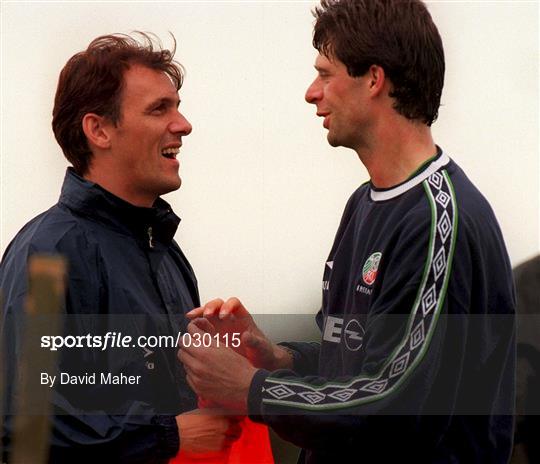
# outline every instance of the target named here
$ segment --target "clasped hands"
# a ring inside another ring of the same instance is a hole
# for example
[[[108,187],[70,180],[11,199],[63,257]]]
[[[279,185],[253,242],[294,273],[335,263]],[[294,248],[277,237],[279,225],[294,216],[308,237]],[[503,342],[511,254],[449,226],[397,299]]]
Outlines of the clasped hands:
[[[292,360],[290,354],[278,345],[273,344],[263,332],[258,328],[250,314],[237,298],[231,298],[225,302],[221,299],[215,299],[198,308],[194,309],[186,314],[191,320],[187,330],[191,335],[208,333],[212,335],[211,342],[203,345],[186,344],[179,349],[178,357],[185,367],[187,382],[200,398],[213,405],[232,410],[240,414],[247,414],[247,401],[250,385],[258,368],[273,370],[292,367]],[[226,340],[231,340],[233,334],[239,334],[240,344],[234,347],[230,343],[226,346],[216,340],[216,334]]]

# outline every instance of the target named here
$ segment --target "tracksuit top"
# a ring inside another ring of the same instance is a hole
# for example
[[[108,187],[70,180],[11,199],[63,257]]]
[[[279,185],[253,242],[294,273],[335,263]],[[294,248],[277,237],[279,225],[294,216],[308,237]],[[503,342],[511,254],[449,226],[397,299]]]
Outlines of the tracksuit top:
[[[510,263],[499,227],[489,204],[456,164],[438,148],[438,154],[403,183],[389,189],[377,189],[369,182],[360,186],[349,199],[324,269],[322,289],[322,307],[316,317],[321,333],[321,343],[284,343],[294,354],[294,371],[284,370],[273,372],[258,370],[251,384],[248,405],[251,418],[268,424],[281,436],[303,448],[300,463],[362,462],[507,463],[511,452],[515,356],[514,320],[515,298]]]

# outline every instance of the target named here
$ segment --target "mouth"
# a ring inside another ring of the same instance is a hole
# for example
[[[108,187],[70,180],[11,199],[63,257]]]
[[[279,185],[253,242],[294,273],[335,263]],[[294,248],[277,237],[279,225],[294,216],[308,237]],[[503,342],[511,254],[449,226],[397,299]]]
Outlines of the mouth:
[[[161,155],[166,158],[169,159],[173,159],[175,160],[180,150],[180,146],[174,146],[176,147],[171,147],[165,148],[161,151]]]
[[[317,116],[322,117],[324,118],[323,123],[323,127],[327,129],[328,129],[329,125],[329,119],[330,113],[322,112],[317,112]]]
[[[329,124],[330,120],[329,114],[323,114],[322,117],[324,117],[323,123],[323,127],[326,129],[327,129],[329,128]]]

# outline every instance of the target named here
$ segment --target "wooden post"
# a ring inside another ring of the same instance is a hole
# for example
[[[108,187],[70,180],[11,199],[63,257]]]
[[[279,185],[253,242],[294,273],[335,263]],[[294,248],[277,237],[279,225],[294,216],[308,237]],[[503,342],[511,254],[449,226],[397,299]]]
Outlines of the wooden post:
[[[40,372],[56,372],[57,352],[41,348],[39,343],[41,335],[62,335],[63,310],[65,290],[66,262],[60,256],[44,255],[36,255],[31,257],[28,264],[29,290],[26,301],[24,330],[22,334],[22,349],[15,386],[15,415],[13,423],[13,444],[10,462],[14,464],[45,464],[48,458],[52,408],[50,400],[52,393],[52,388],[40,388]]]

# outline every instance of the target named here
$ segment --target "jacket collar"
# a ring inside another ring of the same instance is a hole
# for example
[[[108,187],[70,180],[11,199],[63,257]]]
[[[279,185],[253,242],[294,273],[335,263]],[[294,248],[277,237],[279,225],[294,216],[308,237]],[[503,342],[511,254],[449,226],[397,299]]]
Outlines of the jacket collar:
[[[77,214],[104,224],[125,234],[132,235],[148,242],[150,226],[152,239],[168,245],[172,240],[180,222],[180,218],[176,216],[167,202],[159,197],[151,208],[140,207],[132,205],[109,192],[97,184],[90,182],[76,174],[72,167],[67,169],[62,188],[59,203],[65,206]]]

